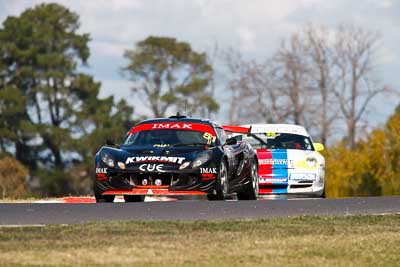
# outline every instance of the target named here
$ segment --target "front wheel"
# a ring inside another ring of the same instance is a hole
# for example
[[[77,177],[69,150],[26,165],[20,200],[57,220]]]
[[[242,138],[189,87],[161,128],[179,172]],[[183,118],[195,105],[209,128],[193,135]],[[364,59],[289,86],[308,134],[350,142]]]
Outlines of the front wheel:
[[[116,195],[102,195],[100,191],[97,188],[95,183],[93,189],[94,190],[94,194],[96,201],[96,203],[110,203],[114,202],[115,196]]]
[[[254,161],[251,164],[251,168],[249,176],[249,180],[247,184],[244,186],[244,190],[241,192],[237,192],[237,196],[238,200],[257,200],[258,195],[259,191],[258,170],[258,165],[256,160],[252,160]]]
[[[207,195],[208,200],[225,200],[228,193],[228,187],[229,189],[228,180],[228,173],[226,165],[226,162],[223,160],[220,165],[220,168],[219,173],[217,179],[217,183],[215,191],[216,194],[211,194]]]
[[[110,203],[114,202],[115,196],[116,195],[104,195],[100,197],[95,196],[97,197],[95,197],[96,199],[96,203]]]
[[[323,191],[320,197],[321,198],[326,198],[325,190],[325,186],[323,190]]]
[[[143,202],[144,200],[144,196],[140,195],[124,195],[124,198],[125,202]]]

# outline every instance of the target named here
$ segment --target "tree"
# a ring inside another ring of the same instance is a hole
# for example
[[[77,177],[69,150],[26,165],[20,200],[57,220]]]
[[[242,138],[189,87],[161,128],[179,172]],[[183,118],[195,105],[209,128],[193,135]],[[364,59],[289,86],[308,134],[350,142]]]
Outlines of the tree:
[[[223,60],[227,69],[228,73],[228,82],[227,89],[230,93],[228,97],[225,101],[229,103],[228,118],[230,124],[238,124],[242,122],[241,118],[245,116],[247,109],[242,107],[248,106],[245,103],[251,95],[249,88],[249,83],[245,80],[247,80],[248,69],[249,63],[244,61],[241,54],[233,49],[230,49],[223,53]]]
[[[326,168],[327,186],[327,192],[328,196],[337,197],[360,196],[397,195],[400,191],[400,164],[399,160],[400,156],[400,108],[397,108],[394,114],[388,120],[384,127],[375,129],[364,138],[356,142],[355,148],[350,149],[344,140],[329,148],[324,154],[328,163]]]
[[[286,112],[292,123],[300,125],[308,123],[305,114],[307,114],[307,108],[310,107],[310,99],[313,93],[311,90],[310,79],[311,69],[308,55],[309,53],[309,47],[303,43],[301,36],[295,34],[290,37],[288,41],[283,41],[281,47],[274,57],[273,63],[276,65],[276,87],[285,97],[285,101],[283,104],[286,108]]]
[[[5,87],[0,87],[0,148],[0,152],[7,152],[7,148],[11,146],[12,143],[17,141],[20,132],[23,128],[23,121],[20,119],[23,114],[26,103],[26,99],[17,88],[10,86]]]
[[[336,78],[334,74],[335,70],[334,61],[334,49],[330,43],[332,36],[326,27],[316,27],[312,25],[308,25],[304,29],[302,33],[305,45],[308,47],[311,69],[311,87],[315,90],[314,100],[312,106],[317,107],[311,111],[314,115],[313,118],[314,124],[311,128],[319,128],[318,134],[320,143],[327,144],[332,133],[333,123],[338,119],[337,104],[334,100],[334,92],[336,84]]]
[[[133,91],[138,97],[145,97],[147,105],[155,117],[165,117],[167,111],[172,108],[182,111],[186,110],[190,113],[194,113],[198,112],[202,115],[218,111],[219,106],[213,97],[212,92],[209,87],[212,76],[212,67],[207,61],[206,54],[193,51],[188,43],[180,42],[173,38],[151,36],[142,41],[138,42],[134,50],[126,50],[124,56],[129,60],[129,64],[122,69],[129,77],[134,82]]]
[[[36,153],[35,149],[31,149],[25,144],[32,139],[32,125],[26,118],[26,114],[25,109],[27,101],[26,97],[16,85],[8,82],[9,79],[7,75],[9,62],[6,57],[10,56],[6,52],[6,43],[0,41],[0,152],[7,153],[14,143],[15,145],[16,157],[22,164],[29,165],[32,169],[36,169],[36,165],[35,161]],[[0,37],[1,35],[1,29],[0,31]]]
[[[337,32],[334,44],[335,54],[335,66],[337,69],[337,85],[334,92],[338,100],[340,110],[345,120],[347,131],[348,144],[350,148],[355,148],[358,132],[358,127],[367,109],[371,102],[377,95],[390,91],[388,87],[382,86],[375,77],[375,65],[373,58],[380,40],[379,33],[365,30],[357,27],[346,25],[342,25]]]
[[[225,55],[224,59],[231,77],[228,88],[231,93],[231,117],[238,117],[234,120],[244,122],[240,118],[246,118],[250,117],[259,121],[271,123],[286,123],[305,124],[306,120],[306,114],[310,105],[310,97],[312,94],[310,83],[310,67],[308,54],[308,47],[304,44],[302,39],[297,35],[293,35],[288,41],[283,41],[280,49],[270,58],[261,63],[254,61],[247,61],[243,60],[239,53],[230,51]]]
[[[68,140],[70,121],[74,115],[74,111],[83,105],[81,96],[83,91],[93,89],[93,84],[82,84],[81,80],[85,80],[85,74],[79,74],[76,70],[79,62],[85,64],[89,55],[89,50],[87,44],[89,37],[86,33],[81,35],[76,33],[79,26],[78,16],[62,6],[55,4],[41,4],[32,9],[27,9],[18,17],[9,17],[3,22],[4,27],[0,31],[0,41],[4,44],[1,52],[3,61],[7,67],[5,74],[5,86],[15,86],[27,100],[27,104],[22,115],[22,119],[35,126],[35,130],[38,135],[31,138],[41,138],[44,145],[50,150],[50,160],[58,170],[63,168],[62,149],[64,141]],[[23,142],[24,134],[20,138],[16,143],[16,155],[18,159],[21,152],[18,142],[25,146],[27,142]],[[80,87],[75,87],[79,83]]]
[[[398,106],[395,111],[393,115],[389,118],[386,124],[385,131],[386,135],[384,140],[377,141],[385,144],[386,153],[381,157],[383,162],[382,166],[386,171],[387,175],[377,177],[382,185],[383,194],[390,195],[398,195],[400,192],[400,106]]]
[[[72,140],[71,146],[75,152],[79,155],[79,158],[75,158],[74,167],[67,171],[70,178],[71,186],[71,192],[75,194],[88,194],[92,192],[92,178],[94,174],[93,164],[95,156],[101,145],[108,138],[121,141],[124,136],[138,121],[132,120],[133,108],[128,105],[125,100],[120,100],[117,104],[112,96],[102,99],[91,99],[86,103],[84,107],[77,115],[77,119],[73,128],[75,132],[80,133],[80,138],[76,138]]]
[[[312,131],[313,136],[319,136],[322,143],[328,143],[332,134],[340,128],[345,127],[348,145],[354,148],[362,120],[372,101],[379,94],[392,91],[386,86],[382,86],[376,78],[373,57],[380,39],[379,34],[344,24],[336,30],[329,30],[324,26],[319,27],[308,25],[300,31],[283,40],[281,48],[263,63],[243,60],[239,53],[227,53],[225,60],[231,77],[228,84],[228,88],[231,93],[230,116],[236,122],[247,115],[265,122],[286,122],[304,125]],[[238,108],[238,102],[244,110]]]
[[[276,88],[275,73],[271,59],[267,59],[265,63],[260,63],[254,60],[245,60],[239,52],[232,49],[223,52],[223,60],[226,66],[228,74],[228,82],[227,91],[230,92],[229,97],[229,123],[234,124],[257,122],[276,123],[286,121],[288,115],[286,109],[282,104],[284,100],[283,94]]]
[[[86,66],[89,55],[89,34],[79,34],[79,16],[61,5],[55,4],[41,4],[33,8],[27,9],[19,17],[7,17],[0,31],[0,108],[2,112],[0,125],[1,137],[2,150],[15,151],[16,158],[29,167],[33,176],[40,176],[44,186],[42,193],[49,195],[57,195],[81,191],[82,187],[76,187],[70,180],[73,173],[77,173],[76,169],[82,169],[82,181],[88,181],[93,168],[93,156],[98,148],[103,142],[102,138],[112,130],[124,134],[128,129],[133,109],[124,102],[115,103],[112,97],[99,99],[100,84],[90,76],[78,70],[78,66]],[[14,149],[9,146],[14,141]],[[7,126],[11,130],[6,132]]]

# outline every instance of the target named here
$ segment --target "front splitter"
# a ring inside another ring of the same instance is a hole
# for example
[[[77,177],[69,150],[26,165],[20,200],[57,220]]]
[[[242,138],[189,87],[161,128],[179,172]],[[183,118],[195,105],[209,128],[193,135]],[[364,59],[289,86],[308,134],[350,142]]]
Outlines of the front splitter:
[[[194,195],[206,195],[207,193],[200,191],[177,191],[165,189],[151,189],[153,188],[146,189],[140,188],[142,189],[123,190],[115,189],[111,190],[107,190],[102,193],[102,195],[144,195],[171,196]]]

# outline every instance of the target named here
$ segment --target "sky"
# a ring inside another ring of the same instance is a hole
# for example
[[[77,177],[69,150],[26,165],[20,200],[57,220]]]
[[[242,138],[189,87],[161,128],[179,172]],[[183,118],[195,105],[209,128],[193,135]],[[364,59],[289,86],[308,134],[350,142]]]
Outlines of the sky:
[[[189,42],[196,51],[211,52],[216,43],[220,49],[235,47],[248,59],[267,59],[278,47],[281,40],[300,30],[303,26],[309,23],[334,28],[343,23],[356,25],[381,33],[382,41],[376,56],[378,78],[385,84],[400,89],[400,48],[400,0],[337,0],[333,1],[321,0],[244,0],[238,1],[214,0],[70,0],[48,1],[0,0],[0,22],[4,21],[6,17],[19,15],[23,10],[43,2],[58,2],[80,15],[81,26],[80,31],[91,34],[89,67],[84,71],[94,75],[95,79],[102,82],[101,96],[107,96],[111,94],[117,98],[126,98],[136,109],[137,114],[147,114],[146,109],[132,95],[129,81],[121,73],[121,68],[128,63],[123,57],[124,50],[134,48],[134,44],[150,35],[175,37],[180,41]],[[382,124],[393,111],[399,101],[395,96],[389,99],[381,97],[374,102],[376,108],[367,113],[375,124]],[[223,123],[226,118],[222,112],[217,116]]]

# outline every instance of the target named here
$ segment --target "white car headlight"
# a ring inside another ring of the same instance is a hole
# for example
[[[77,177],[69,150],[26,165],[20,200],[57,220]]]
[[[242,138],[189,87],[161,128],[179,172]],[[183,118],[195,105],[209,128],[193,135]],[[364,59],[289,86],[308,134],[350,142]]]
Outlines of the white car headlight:
[[[117,164],[120,169],[124,170],[126,166],[125,165],[123,162],[118,162]]]
[[[183,169],[187,168],[190,164],[190,162],[183,162],[185,163],[181,164],[179,168],[180,170]]]
[[[316,167],[317,163],[317,159],[314,157],[309,157],[306,159],[306,163],[308,166],[314,168],[312,167]]]
[[[109,153],[105,152],[102,151],[100,154],[101,159],[104,163],[110,167],[114,167],[114,161],[112,157]]]
[[[193,162],[193,163],[192,167],[195,168],[199,166],[200,166],[206,162],[211,158],[210,154],[206,153],[205,153],[203,154],[202,154],[196,158]]]

